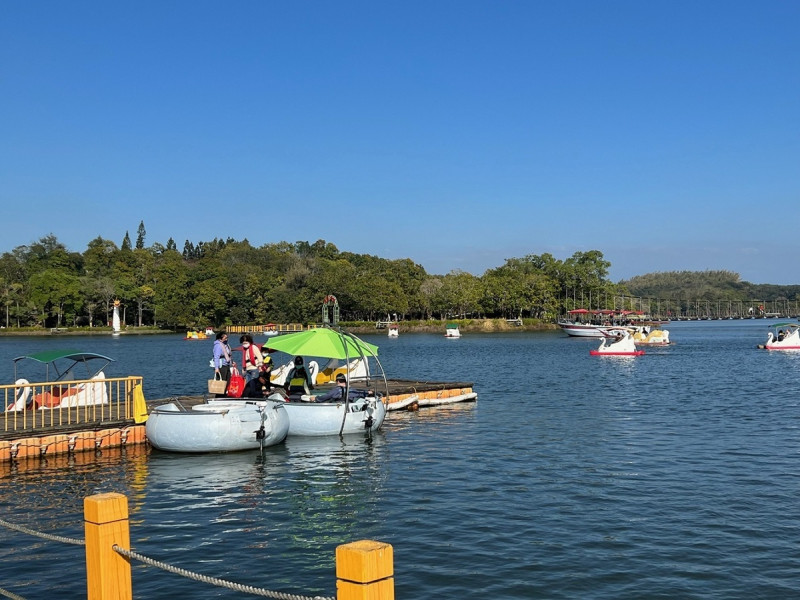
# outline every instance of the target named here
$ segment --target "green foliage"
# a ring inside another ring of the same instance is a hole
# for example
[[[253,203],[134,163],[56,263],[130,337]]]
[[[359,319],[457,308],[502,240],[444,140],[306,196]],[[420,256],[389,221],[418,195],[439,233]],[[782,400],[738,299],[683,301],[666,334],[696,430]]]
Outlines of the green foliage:
[[[799,299],[800,286],[756,286],[740,281],[737,274],[724,271],[656,273],[640,276],[616,285],[607,279],[610,265],[599,251],[577,252],[563,261],[547,254],[507,259],[503,265],[477,276],[456,269],[445,275],[431,275],[410,259],[390,260],[371,255],[342,252],[325,240],[271,243],[256,248],[246,240],[216,239],[194,243],[187,239],[181,253],[172,238],[145,248],[144,222],[140,223],[135,249],[127,233],[121,247],[98,236],[90,242],[83,254],[69,252],[52,234],[0,255],[0,295],[5,326],[107,325],[113,300],[120,299],[127,325],[179,328],[244,324],[319,322],[323,297],[334,294],[339,302],[342,322],[385,320],[389,316],[413,320],[493,317],[552,320],[574,307],[613,308],[622,294],[655,298],[726,299]]]

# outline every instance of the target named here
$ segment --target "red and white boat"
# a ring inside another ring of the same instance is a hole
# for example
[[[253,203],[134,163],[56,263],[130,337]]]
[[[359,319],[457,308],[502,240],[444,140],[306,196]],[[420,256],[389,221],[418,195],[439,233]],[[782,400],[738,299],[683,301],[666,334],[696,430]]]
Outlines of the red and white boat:
[[[768,350],[800,350],[800,325],[793,323],[780,323],[769,326],[778,332],[769,331],[766,343],[761,347]]]
[[[636,347],[632,328],[617,328],[604,333],[600,347],[596,350],[591,350],[589,354],[597,356],[637,356],[645,354],[644,350],[638,350]]]

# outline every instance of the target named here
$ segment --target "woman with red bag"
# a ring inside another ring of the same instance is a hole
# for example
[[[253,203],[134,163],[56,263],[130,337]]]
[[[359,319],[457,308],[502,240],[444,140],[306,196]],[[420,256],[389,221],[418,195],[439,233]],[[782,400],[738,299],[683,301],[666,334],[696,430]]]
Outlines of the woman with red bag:
[[[215,376],[218,374],[223,381],[230,382],[230,370],[232,362],[231,350],[228,344],[228,335],[224,332],[218,332],[215,337],[213,348],[213,364],[215,372]],[[227,394],[216,394],[216,397],[223,397]]]
[[[258,378],[260,368],[263,364],[263,357],[259,348],[254,343],[251,334],[245,334],[240,337],[240,341],[242,349],[242,367],[246,384],[253,380]]]

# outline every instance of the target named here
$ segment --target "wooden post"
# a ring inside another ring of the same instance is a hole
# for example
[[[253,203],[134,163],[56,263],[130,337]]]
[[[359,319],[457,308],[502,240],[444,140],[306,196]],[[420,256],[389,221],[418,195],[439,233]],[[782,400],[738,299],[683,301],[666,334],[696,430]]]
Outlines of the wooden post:
[[[129,560],[112,549],[114,544],[125,549],[130,549],[130,541],[127,497],[118,493],[105,493],[84,498],[85,541],[86,546],[87,600],[132,600],[131,570]]]
[[[394,600],[393,557],[393,549],[391,545],[386,543],[368,540],[362,540],[338,546],[336,550],[337,600]]]

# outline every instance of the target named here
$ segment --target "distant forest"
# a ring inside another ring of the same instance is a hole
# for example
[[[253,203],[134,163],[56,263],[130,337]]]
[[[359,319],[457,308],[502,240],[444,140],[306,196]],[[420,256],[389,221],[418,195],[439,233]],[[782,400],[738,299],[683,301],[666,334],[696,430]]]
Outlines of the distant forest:
[[[332,293],[338,299],[342,321],[411,320],[468,318],[528,318],[552,322],[572,308],[648,309],[653,299],[798,301],[800,286],[755,285],[740,281],[737,274],[725,271],[651,273],[614,284],[608,280],[609,263],[600,251],[578,252],[563,260],[546,254],[507,259],[504,264],[477,276],[456,269],[445,275],[432,275],[409,259],[390,260],[371,255],[343,252],[325,240],[270,243],[255,248],[246,240],[186,241],[180,250],[173,240],[147,245],[145,225],[141,221],[134,244],[127,231],[121,245],[97,236],[82,253],[69,251],[53,234],[0,255],[0,293],[3,303],[5,327],[107,326],[114,300],[121,300],[126,325],[177,328],[275,323],[319,323],[324,298]]]

